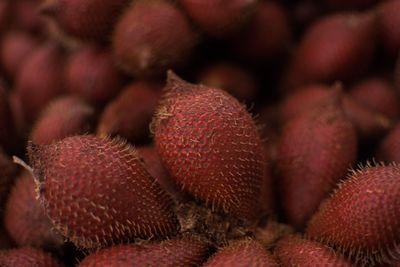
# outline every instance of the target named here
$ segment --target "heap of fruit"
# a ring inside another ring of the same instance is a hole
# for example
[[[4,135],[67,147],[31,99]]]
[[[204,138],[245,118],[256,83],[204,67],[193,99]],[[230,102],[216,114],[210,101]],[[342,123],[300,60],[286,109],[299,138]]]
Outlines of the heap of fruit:
[[[400,69],[400,0],[283,0],[4,0],[0,2],[0,217],[0,266],[370,266],[400,266]]]

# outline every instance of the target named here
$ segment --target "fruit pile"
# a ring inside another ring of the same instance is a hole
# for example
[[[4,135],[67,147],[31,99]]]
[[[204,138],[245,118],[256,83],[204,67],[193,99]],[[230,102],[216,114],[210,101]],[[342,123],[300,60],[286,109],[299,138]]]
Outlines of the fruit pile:
[[[380,266],[397,267],[400,263],[400,0],[123,0],[2,0],[0,4],[0,204],[0,266],[111,266]]]

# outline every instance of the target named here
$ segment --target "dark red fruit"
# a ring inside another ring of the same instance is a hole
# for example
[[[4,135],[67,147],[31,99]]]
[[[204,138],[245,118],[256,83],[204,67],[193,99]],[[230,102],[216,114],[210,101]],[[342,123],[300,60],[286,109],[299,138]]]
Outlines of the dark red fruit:
[[[237,65],[230,63],[219,63],[217,64],[211,65],[206,68],[202,71],[197,79],[198,83],[203,84],[210,87],[219,88],[224,90],[231,94],[240,100],[250,101],[254,99],[256,95],[257,91],[257,87],[254,78],[246,70]]]
[[[294,56],[288,74],[284,76],[285,80],[285,87],[290,88],[312,82],[333,82],[337,80],[350,80],[362,74],[368,67],[373,56],[376,43],[376,18],[375,13],[346,13],[344,14],[335,14],[324,17],[313,24],[304,35]]]
[[[218,38],[223,38],[234,34],[244,27],[249,21],[254,13],[255,9],[256,9],[258,0],[179,0],[183,7],[190,17],[203,31],[211,36]]]
[[[2,69],[9,79],[14,79],[16,75],[25,61],[38,45],[38,40],[33,36],[23,32],[15,31],[9,31],[6,35],[2,36],[0,51],[0,58]]]
[[[135,150],[119,141],[113,141],[103,138],[88,135],[69,137],[50,145],[28,145],[28,153],[35,177],[40,182],[39,186],[40,198],[56,229],[80,247],[91,248],[104,246],[131,240],[136,237],[144,238],[161,237],[166,237],[176,232],[178,227],[177,219],[171,208],[172,202],[169,196],[165,193],[148,173],[139,159]]]
[[[87,133],[91,130],[91,122],[95,113],[94,108],[89,105],[77,97],[69,96],[65,96],[54,100],[45,108],[39,118],[33,126],[30,136],[31,141],[36,144],[49,144],[55,141],[58,141],[69,136]]]
[[[379,6],[379,28],[381,40],[385,46],[388,50],[389,54],[392,56],[397,56],[400,50],[400,18],[399,14],[400,10],[400,1],[386,1]]]
[[[291,27],[288,14],[284,7],[279,3],[275,1],[261,1],[257,6],[256,11],[249,24],[244,28],[242,32],[238,34],[233,43],[234,52],[242,58],[253,63],[262,63],[267,60],[277,59],[281,60],[287,51],[291,42]]]
[[[263,145],[256,126],[251,116],[246,110],[236,99],[220,89],[198,85],[189,84],[170,72],[164,97],[153,121],[153,130],[155,137],[156,148],[170,174],[183,189],[213,208],[223,211],[241,219],[252,220],[258,216],[258,210],[260,187],[265,172],[265,163]]]
[[[400,164],[400,141],[399,143],[400,137],[400,124],[398,123],[391,130],[383,139],[379,147],[377,152],[377,156],[379,159],[384,161],[388,163],[393,162]]]
[[[124,245],[114,246],[110,248],[101,250],[90,255],[83,260],[78,267],[116,266],[148,266],[171,267],[177,266],[182,267],[200,266],[206,257],[208,250],[208,245],[204,242],[191,238],[182,238],[180,239],[174,239],[157,243],[137,245]]]
[[[21,102],[21,106],[26,122],[31,123],[36,119],[42,109],[50,100],[64,92],[64,66],[65,58],[59,46],[54,43],[47,43],[35,49],[23,65],[16,78],[16,85],[15,89],[18,93]]]
[[[6,88],[2,81],[0,81],[0,146],[7,151],[14,151],[17,139],[15,135],[15,125],[14,121],[12,108],[9,102],[9,92],[7,92]]]
[[[26,247],[27,248],[22,248],[7,250],[0,251],[0,266],[5,267],[14,267],[19,266],[24,267],[22,266],[31,267],[62,267],[63,265],[50,254],[38,249]]]
[[[43,30],[44,22],[43,18],[41,17],[38,8],[39,3],[40,4],[41,0],[16,0],[11,2],[11,9],[10,13],[13,15],[10,17],[12,21],[13,27],[23,31],[35,33],[39,33]]]
[[[0,148],[0,209],[3,209],[5,205],[10,191],[13,184],[15,180],[15,176],[17,175],[18,170],[16,166],[11,160],[8,155],[6,155]]]
[[[66,84],[68,91],[81,97],[90,103],[99,105],[107,102],[117,95],[123,85],[123,76],[114,65],[113,59],[110,51],[100,47],[92,45],[86,45],[79,49],[73,54],[72,54],[66,67]]]
[[[283,239],[279,241],[275,249],[275,254],[282,267],[287,267],[296,266],[300,267],[317,266],[325,266],[346,267],[355,266],[343,256],[336,252],[331,248],[320,243],[313,241],[303,239],[297,236],[291,236]]]
[[[319,210],[313,217],[309,223],[306,232],[307,236],[336,248],[340,251],[352,256],[361,264],[371,265],[375,262],[382,262],[389,263],[400,256],[398,248],[400,241],[400,211],[399,207],[400,191],[400,168],[396,165],[380,166],[368,166],[353,172],[349,178],[340,184],[336,192],[320,206]]]
[[[18,246],[29,246],[55,250],[63,244],[63,237],[54,230],[51,222],[45,213],[37,198],[36,185],[32,176],[27,172],[26,172],[20,176],[19,176],[9,196],[5,210],[4,217],[4,223],[8,232]]]
[[[270,267],[275,267],[279,266],[278,264],[269,252],[263,247],[261,243],[253,240],[239,240],[233,242],[227,246],[222,248],[207,261],[203,266],[206,267],[220,267],[229,266],[234,267],[247,266]]]
[[[164,75],[167,69],[179,67],[187,60],[191,53],[196,42],[196,37],[187,20],[180,10],[173,4],[167,1],[155,0],[136,0],[126,11],[116,26],[113,37],[113,52],[118,66],[127,73],[139,77]]]
[[[120,95],[106,106],[99,120],[97,128],[97,134],[105,136],[120,136],[134,143],[139,143],[150,138],[149,127],[150,123],[161,96],[162,83],[143,81],[137,81],[132,83],[123,89]]]
[[[308,220],[317,209],[322,200],[332,191],[337,181],[343,177],[355,161],[357,156],[357,134],[352,124],[347,118],[342,109],[341,100],[341,91],[333,90],[318,105],[299,115],[287,123],[282,130],[281,142],[278,151],[277,169],[279,174],[280,194],[282,205],[288,222],[297,229],[303,228]]]
[[[112,31],[118,19],[124,8],[129,4],[130,0],[115,0],[111,1],[97,0],[87,0],[83,1],[79,0],[49,0],[42,5],[41,10],[42,13],[54,18],[58,24],[66,33],[79,38],[80,39],[89,40],[108,41]]]
[[[366,106],[372,110],[383,114],[391,119],[397,119],[400,114],[400,107],[399,96],[392,84],[383,78],[375,77],[371,77],[360,82],[353,86],[350,90],[349,94],[353,99]]]
[[[155,178],[160,185],[164,191],[168,192],[173,198],[179,201],[183,201],[185,199],[185,195],[179,188],[174,181],[170,176],[168,172],[163,165],[162,161],[155,148],[152,144],[147,146],[137,147],[138,156],[140,157],[151,176]]]

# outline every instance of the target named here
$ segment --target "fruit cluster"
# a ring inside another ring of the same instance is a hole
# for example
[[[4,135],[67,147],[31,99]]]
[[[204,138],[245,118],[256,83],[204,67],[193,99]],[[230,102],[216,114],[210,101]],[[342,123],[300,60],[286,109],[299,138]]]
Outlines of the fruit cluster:
[[[396,0],[112,0],[2,0],[0,4],[0,254],[0,266],[80,266],[266,266],[400,266],[400,1]]]

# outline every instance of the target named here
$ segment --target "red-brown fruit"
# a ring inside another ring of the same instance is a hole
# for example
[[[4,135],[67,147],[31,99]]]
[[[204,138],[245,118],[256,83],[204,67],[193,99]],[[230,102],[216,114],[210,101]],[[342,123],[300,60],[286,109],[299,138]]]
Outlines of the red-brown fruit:
[[[257,91],[257,87],[254,79],[251,74],[244,69],[237,65],[230,63],[217,63],[219,64],[214,64],[207,67],[200,73],[198,79],[197,78],[198,83],[203,84],[210,87],[219,88],[224,90],[231,94],[240,100],[251,101],[255,98]]]
[[[171,267],[184,267],[199,266],[203,262],[207,255],[208,249],[208,245],[204,242],[190,238],[181,238],[164,241],[160,243],[153,243],[137,245],[124,245],[114,246],[110,248],[101,250],[90,255],[83,260],[79,265],[79,267],[123,266],[148,266]]]
[[[165,94],[153,122],[153,129],[157,151],[162,159],[165,166],[173,178],[183,189],[213,208],[223,211],[241,219],[252,220],[258,216],[259,198],[261,182],[264,176],[265,164],[263,145],[255,123],[245,108],[233,97],[220,89],[187,83],[171,72],[169,72]]]
[[[341,105],[341,91],[333,90],[317,106],[306,111],[288,122],[282,130],[281,142],[278,151],[277,169],[279,174],[280,196],[283,208],[288,221],[293,226],[298,229],[302,229],[308,220],[314,213],[323,199],[332,191],[337,181],[343,177],[355,161],[357,156],[357,134],[351,122],[346,118]]]
[[[325,4],[331,9],[336,9],[334,10],[340,9],[338,10],[347,9],[361,9],[369,7],[376,2],[378,1],[376,0],[324,0]]]
[[[384,1],[379,7],[379,23],[380,39],[387,49],[387,50],[391,56],[397,56],[400,50],[400,18],[399,14],[400,10],[400,1]]]
[[[388,163],[393,162],[400,164],[400,124],[398,123],[391,130],[382,140],[377,152],[377,157],[381,160],[382,160]]]
[[[25,61],[38,45],[39,43],[37,39],[31,35],[23,32],[15,31],[10,31],[2,37],[0,51],[0,58],[2,69],[5,73],[7,77],[13,80],[18,72]]]
[[[155,178],[160,185],[164,191],[168,192],[173,198],[181,202],[185,200],[185,194],[182,192],[174,181],[170,176],[168,172],[163,165],[162,161],[155,148],[152,144],[147,146],[137,147],[138,156],[140,157],[151,176]]]
[[[12,15],[11,18],[13,26],[18,29],[24,31],[31,32],[36,34],[41,32],[44,27],[44,21],[39,12],[38,7],[41,1],[42,0],[12,0],[11,3],[11,11]]]
[[[69,92],[77,95],[89,102],[97,105],[105,103],[112,99],[119,92],[123,85],[124,80],[123,76],[115,66],[113,60],[111,52],[104,48],[92,45],[86,45],[77,50],[74,54],[72,54],[66,67],[66,85]]]
[[[15,129],[12,110],[9,101],[9,93],[6,88],[2,81],[0,81],[0,146],[4,148],[7,151],[14,151],[15,147],[13,146],[16,144]]]
[[[115,0],[111,1],[97,0],[87,0],[83,1],[79,0],[47,0],[41,7],[41,12],[46,15],[52,17],[65,32],[80,39],[87,40],[108,41],[118,19],[124,8],[129,4],[130,0]]]
[[[15,176],[17,175],[18,170],[16,166],[11,160],[8,155],[6,155],[0,148],[0,209],[4,210],[3,209],[5,205],[10,191],[13,184],[15,180]]]
[[[248,26],[244,28],[242,32],[237,34],[233,44],[233,49],[236,54],[248,61],[256,63],[262,63],[266,60],[278,59],[282,60],[282,57],[288,49],[291,42],[291,27],[288,14],[282,4],[275,1],[260,1],[256,9],[256,11]]]
[[[196,37],[183,13],[173,4],[166,1],[156,0],[136,0],[132,5],[124,14],[116,26],[113,37],[113,53],[118,66],[127,73],[139,77],[143,77],[163,75],[167,69],[181,66],[189,57],[196,43]]]
[[[275,267],[279,266],[271,254],[264,248],[262,244],[256,241],[252,240],[239,240],[233,242],[227,246],[222,248],[207,261],[204,265],[204,267],[222,267],[226,266],[235,267],[247,266],[262,267]]]
[[[0,229],[0,251],[2,250],[14,248],[15,246],[14,242],[13,241],[6,230],[5,230],[3,226],[1,226]]]
[[[1,1],[0,4],[0,33],[4,33],[3,32],[9,25],[9,23],[12,12],[10,8],[11,8],[11,2],[9,1]]]
[[[36,122],[33,126],[30,136],[31,141],[36,144],[49,144],[55,141],[58,141],[69,136],[87,133],[91,130],[91,121],[93,120],[95,109],[83,101],[79,98],[72,96],[64,96],[50,102],[48,106],[43,111]]]
[[[5,267],[17,267],[15,266],[24,267],[62,267],[63,265],[56,259],[50,254],[41,250],[33,248],[25,247],[27,248],[22,248],[7,250],[0,251],[0,266]]]
[[[150,137],[149,129],[149,125],[160,99],[163,84],[161,83],[149,81],[135,81],[123,89],[120,95],[106,106],[99,120],[97,128],[97,134],[105,136],[120,136],[134,143],[145,141]]]
[[[289,68],[288,73],[285,77],[284,87],[290,88],[311,82],[333,82],[337,80],[350,80],[362,74],[368,67],[373,56],[376,44],[376,18],[375,13],[346,13],[342,14],[335,14],[327,16],[315,22],[305,33],[301,41]]]
[[[342,98],[342,102],[343,110],[348,118],[353,124],[357,130],[359,135],[362,140],[372,140],[386,132],[390,128],[392,123],[390,119],[382,113],[372,110],[367,106],[355,100],[346,93],[343,93]],[[283,122],[288,120],[317,105],[324,99],[328,97],[330,91],[330,87],[320,84],[310,84],[312,85],[303,86],[296,92],[287,97],[282,104],[280,110]],[[337,85],[332,86],[336,87]]]
[[[309,223],[306,232],[307,236],[336,248],[350,256],[354,256],[361,263],[370,265],[375,262],[388,262],[392,261],[400,256],[399,246],[400,238],[400,211],[399,207],[400,191],[400,168],[394,164],[386,166],[368,166],[353,172],[348,179],[341,183],[335,193],[320,206],[319,210],[313,217]]]
[[[64,79],[63,75],[65,58],[61,49],[56,43],[46,43],[33,51],[21,68],[16,78],[16,85],[15,90],[18,92],[24,117],[27,123],[32,123],[37,117],[42,109],[51,99],[64,92]]]
[[[400,113],[400,109],[399,96],[394,87],[388,81],[383,78],[375,77],[371,77],[356,84],[350,89],[349,94],[353,99],[364,105],[372,110],[383,114],[391,119],[397,119]]]
[[[20,93],[14,90],[10,92],[9,91],[8,100],[8,101],[11,113],[12,121],[14,125],[15,129],[15,131],[19,136],[24,137],[29,133],[27,133],[28,125],[24,116],[24,115],[20,98],[19,94]],[[3,129],[7,129],[2,127],[1,127]],[[1,88],[0,91],[1,93]]]
[[[91,248],[100,247],[131,240],[136,237],[144,238],[165,237],[174,234],[178,227],[177,219],[172,209],[172,200],[159,186],[145,169],[134,149],[118,141],[88,135],[69,137],[50,145],[28,145],[28,152],[34,175],[39,182],[39,196],[56,229],[73,242],[79,247]]]
[[[288,267],[295,266],[299,267],[322,266],[348,267],[355,266],[343,256],[336,252],[331,248],[320,243],[313,241],[303,239],[297,236],[291,236],[280,240],[277,245],[275,249],[275,254],[282,267]]]
[[[193,21],[200,27],[202,31],[215,38],[223,38],[235,34],[247,24],[251,18],[257,6],[258,0],[179,0],[185,10]]]
[[[5,210],[4,217],[4,224],[8,232],[18,246],[29,246],[54,250],[57,250],[64,242],[63,237],[54,231],[51,221],[47,216],[37,197],[36,185],[32,176],[27,172],[19,176],[9,196]]]

